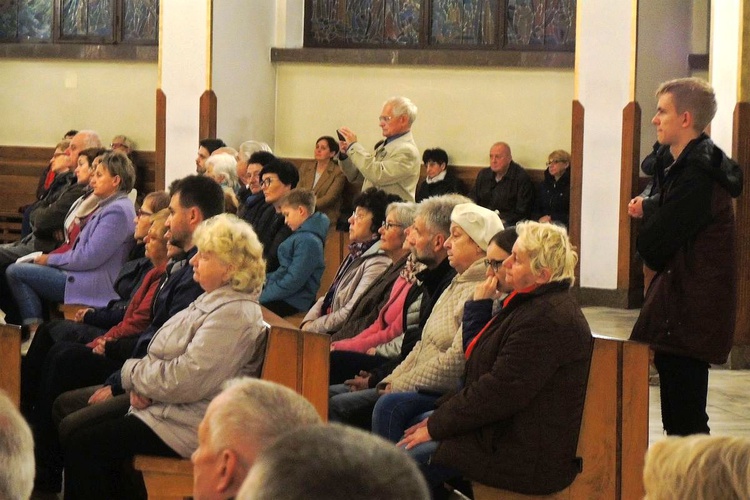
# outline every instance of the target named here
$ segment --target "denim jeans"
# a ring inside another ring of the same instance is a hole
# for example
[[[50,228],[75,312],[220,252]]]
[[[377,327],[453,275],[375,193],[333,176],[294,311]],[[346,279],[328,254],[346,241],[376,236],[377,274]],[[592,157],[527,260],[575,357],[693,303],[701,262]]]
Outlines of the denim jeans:
[[[65,272],[57,268],[28,263],[12,264],[7,268],[6,275],[8,282],[20,311],[23,325],[39,323],[43,320],[43,310],[42,299],[57,302],[64,302],[67,276]]]
[[[369,430],[371,425],[372,409],[380,396],[377,389],[368,389],[352,392],[348,392],[348,387],[343,384],[338,384],[329,387],[329,420],[354,426]]]
[[[427,417],[426,413],[434,410],[437,396],[413,392],[401,392],[383,395],[376,403],[373,411],[372,432],[394,442],[399,442],[407,429]]]

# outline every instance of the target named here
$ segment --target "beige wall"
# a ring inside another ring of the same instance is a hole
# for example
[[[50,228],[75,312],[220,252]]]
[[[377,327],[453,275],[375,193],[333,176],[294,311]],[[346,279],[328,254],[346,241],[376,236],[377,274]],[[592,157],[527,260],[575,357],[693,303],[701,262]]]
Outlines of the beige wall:
[[[0,122],[0,145],[53,146],[67,130],[87,128],[97,130],[107,144],[114,135],[122,133],[134,139],[139,149],[153,150],[155,131],[155,93],[157,77],[157,63],[88,62],[41,60],[14,60],[2,59],[0,63],[0,86],[3,90],[0,107],[3,118]]]
[[[274,151],[284,157],[312,157],[315,139],[322,135],[334,135],[337,128],[346,125],[355,131],[364,144],[371,146],[381,138],[377,120],[383,101],[390,96],[401,94],[410,97],[420,109],[413,130],[420,151],[430,147],[443,147],[449,154],[451,163],[457,165],[486,165],[490,144],[502,139],[511,145],[515,160],[530,168],[544,168],[548,153],[556,149],[570,149],[571,133],[571,104],[573,97],[573,70],[539,70],[381,67],[361,66],[335,66],[300,64],[278,64],[277,71],[276,126]]]

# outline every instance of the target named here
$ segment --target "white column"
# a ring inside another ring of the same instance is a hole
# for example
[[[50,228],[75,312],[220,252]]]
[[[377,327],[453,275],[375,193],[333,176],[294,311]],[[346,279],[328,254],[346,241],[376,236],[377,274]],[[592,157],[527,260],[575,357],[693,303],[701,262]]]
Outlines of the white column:
[[[217,136],[225,141],[228,145],[236,148],[246,140],[259,140],[274,145],[276,79],[275,69],[270,61],[270,50],[274,44],[276,21],[275,2],[268,0],[213,0],[213,45],[212,86],[217,98]]]
[[[575,97],[584,107],[584,131],[583,146],[580,286],[586,288],[617,289],[618,240],[623,108],[634,99],[636,16],[637,0],[588,0],[577,4],[577,23]]]
[[[716,94],[718,107],[716,115],[711,124],[711,136],[715,143],[730,155],[732,151],[733,123],[734,110],[738,100],[741,55],[740,32],[742,24],[742,11],[740,0],[711,1],[711,17],[709,71],[711,82]]]
[[[211,63],[210,58],[211,31],[210,26],[211,0],[192,0],[188,1],[160,1],[159,86],[166,96],[166,160],[165,173],[166,187],[173,180],[195,172],[195,162],[199,137],[199,100],[204,91],[210,88]]]

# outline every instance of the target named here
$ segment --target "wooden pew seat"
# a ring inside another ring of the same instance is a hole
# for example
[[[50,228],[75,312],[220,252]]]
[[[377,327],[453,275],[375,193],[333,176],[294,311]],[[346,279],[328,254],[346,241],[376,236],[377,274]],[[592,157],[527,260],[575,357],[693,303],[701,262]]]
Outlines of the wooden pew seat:
[[[578,456],[583,459],[583,470],[569,487],[552,495],[542,496],[526,495],[473,483],[474,500],[530,500],[535,499],[560,500],[598,499],[602,500],[639,499],[644,495],[642,476],[645,454],[648,444],[648,409],[649,405],[648,372],[649,349],[648,345],[595,335],[594,345],[578,447]]]
[[[263,313],[265,321],[271,325],[261,378],[292,388],[310,401],[325,421],[327,419],[330,336],[311,332],[302,332],[287,321],[264,308]],[[148,456],[135,456],[134,468],[142,472],[148,493],[149,499],[181,499],[192,495],[193,481],[193,468],[190,460]]]

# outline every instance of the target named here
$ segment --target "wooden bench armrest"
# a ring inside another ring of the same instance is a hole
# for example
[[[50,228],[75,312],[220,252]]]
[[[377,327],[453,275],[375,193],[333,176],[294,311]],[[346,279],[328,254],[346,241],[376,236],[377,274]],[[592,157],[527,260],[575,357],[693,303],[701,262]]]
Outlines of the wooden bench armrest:
[[[21,355],[20,351],[21,347],[21,327],[16,325],[2,324],[0,327],[0,389],[6,392],[11,401],[18,407],[20,404],[20,387]]]
[[[57,309],[63,315],[64,319],[73,320],[76,314],[79,310],[84,309],[90,308],[90,306],[83,305],[79,304],[59,304]]]
[[[158,472],[166,474],[183,474],[192,475],[193,470],[193,466],[190,460],[174,458],[151,456],[137,455],[134,461],[135,468],[143,472]]]

